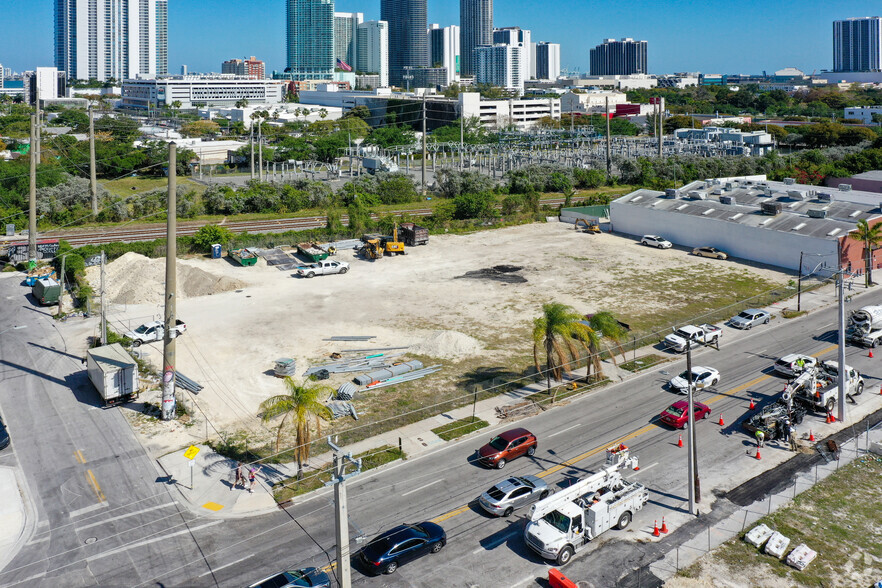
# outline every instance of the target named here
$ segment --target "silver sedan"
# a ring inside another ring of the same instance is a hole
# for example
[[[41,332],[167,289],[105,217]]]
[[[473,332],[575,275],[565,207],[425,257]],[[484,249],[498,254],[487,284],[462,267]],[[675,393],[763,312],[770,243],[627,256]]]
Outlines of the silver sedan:
[[[481,507],[489,513],[494,515],[507,517],[516,509],[547,497],[551,492],[543,479],[530,475],[509,478],[497,484],[481,495],[478,500]]]

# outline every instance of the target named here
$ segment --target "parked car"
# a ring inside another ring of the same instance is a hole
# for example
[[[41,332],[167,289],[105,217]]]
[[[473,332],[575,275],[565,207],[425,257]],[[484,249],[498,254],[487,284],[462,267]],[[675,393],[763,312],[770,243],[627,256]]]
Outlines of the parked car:
[[[720,381],[720,374],[716,369],[702,366],[692,366],[692,381],[694,390],[700,390],[714,386]],[[688,372],[684,370],[681,374],[670,380],[669,385],[671,389],[679,393],[684,394],[688,393]]]
[[[728,258],[728,254],[713,247],[698,247],[693,249],[692,254],[697,256],[706,257],[724,260]]]
[[[478,501],[481,507],[492,515],[507,517],[516,509],[547,497],[551,493],[543,479],[530,475],[518,477],[512,477],[498,483],[480,496]]]
[[[661,413],[661,421],[677,429],[685,428],[688,423],[688,400],[680,400],[673,404]],[[711,412],[711,410],[707,405],[693,400],[694,417],[696,420],[701,419],[706,419]]]
[[[748,329],[760,324],[768,324],[770,321],[770,315],[767,311],[751,308],[743,311],[729,320],[730,326],[740,329]]]
[[[802,373],[807,368],[814,368],[818,362],[817,358],[802,354],[789,354],[782,357],[775,362],[773,369],[778,373],[787,377],[795,377]]]
[[[9,446],[10,442],[10,436],[1,418],[0,421],[0,450],[1,450]]]
[[[671,242],[660,236],[654,235],[644,235],[641,240],[641,244],[648,246],[655,247],[661,249],[665,249],[670,248],[674,245]]]
[[[525,428],[516,428],[502,433],[491,439],[489,443],[478,449],[478,461],[488,467],[494,467],[501,470],[508,461],[526,454],[530,456],[534,455],[537,447],[537,438]]]
[[[401,565],[429,553],[438,553],[446,543],[446,534],[441,526],[431,522],[423,522],[418,524],[406,525],[400,525],[378,536],[366,544],[358,553],[358,558],[365,567],[365,572],[391,574]]]
[[[132,331],[125,333],[125,336],[132,340],[132,347],[138,347],[145,343],[157,341],[162,341],[164,336],[164,325],[163,321],[155,321],[143,324]],[[172,338],[176,338],[185,332],[187,327],[183,320],[177,319]]]
[[[308,567],[302,569],[283,572],[269,576],[249,586],[249,588],[292,588],[296,587],[315,588],[330,588],[330,578],[325,572],[313,567]]]

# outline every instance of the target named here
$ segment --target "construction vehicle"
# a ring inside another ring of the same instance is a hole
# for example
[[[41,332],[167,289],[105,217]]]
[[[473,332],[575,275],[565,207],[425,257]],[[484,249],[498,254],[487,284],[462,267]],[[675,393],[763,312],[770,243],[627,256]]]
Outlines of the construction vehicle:
[[[849,318],[849,326],[846,335],[849,342],[861,345],[865,347],[876,347],[882,339],[882,306],[866,306],[852,312]]]
[[[429,232],[427,228],[416,225],[411,222],[401,223],[400,229],[401,228],[403,239],[406,245],[411,247],[419,245],[426,245],[429,240]]]
[[[368,259],[374,260],[381,259],[384,254],[384,247],[379,237],[370,238],[367,235],[361,239],[364,243],[360,250],[363,255]]]
[[[630,456],[628,447],[623,444],[606,448],[606,464],[600,471],[577,482],[569,487],[534,504],[530,511],[530,519],[525,529],[524,534],[527,545],[545,559],[554,560],[560,566],[569,562],[574,554],[588,546],[589,541],[610,528],[625,529],[630,523],[634,513],[645,505],[649,496],[645,487],[641,484],[624,480],[618,470],[628,467],[638,470],[638,457]]]
[[[584,219],[580,218],[576,220],[574,227],[578,231],[580,223],[585,226],[583,232],[590,233],[601,233],[601,230],[598,221],[593,219]]]

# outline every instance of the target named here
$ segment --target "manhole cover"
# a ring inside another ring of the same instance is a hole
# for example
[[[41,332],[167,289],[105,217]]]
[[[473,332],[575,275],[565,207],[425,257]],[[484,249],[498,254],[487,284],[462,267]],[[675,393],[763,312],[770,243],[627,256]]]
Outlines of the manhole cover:
[[[91,544],[96,542],[97,541],[97,537],[90,537],[85,540],[85,544]]]

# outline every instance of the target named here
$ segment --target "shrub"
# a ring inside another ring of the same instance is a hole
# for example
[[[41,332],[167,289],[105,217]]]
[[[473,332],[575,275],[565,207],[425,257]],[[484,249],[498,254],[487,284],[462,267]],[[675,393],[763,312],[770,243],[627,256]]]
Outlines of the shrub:
[[[192,243],[196,249],[205,252],[210,252],[212,244],[225,244],[230,242],[234,236],[227,228],[216,225],[209,224],[201,227],[192,237]]]

